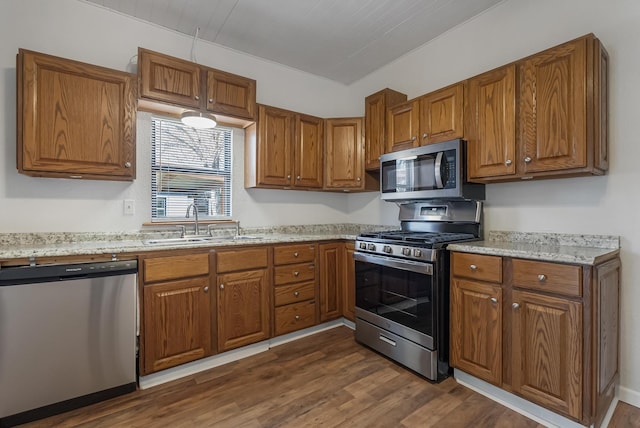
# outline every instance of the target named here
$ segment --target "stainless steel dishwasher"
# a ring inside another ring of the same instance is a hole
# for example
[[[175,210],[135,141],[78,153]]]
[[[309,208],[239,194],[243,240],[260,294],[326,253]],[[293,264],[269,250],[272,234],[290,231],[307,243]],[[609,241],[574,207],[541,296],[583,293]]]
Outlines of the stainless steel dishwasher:
[[[132,391],[136,389],[137,277],[137,261],[116,261],[63,265],[46,265],[0,268],[0,427],[12,426],[56,414]]]

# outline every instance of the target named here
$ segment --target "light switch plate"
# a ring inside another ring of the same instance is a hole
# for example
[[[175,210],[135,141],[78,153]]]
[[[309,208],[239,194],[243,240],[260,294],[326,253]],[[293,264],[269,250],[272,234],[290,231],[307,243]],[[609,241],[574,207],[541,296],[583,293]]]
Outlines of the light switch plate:
[[[123,207],[123,211],[124,215],[134,215],[135,213],[135,202],[134,200],[126,199],[124,202]]]

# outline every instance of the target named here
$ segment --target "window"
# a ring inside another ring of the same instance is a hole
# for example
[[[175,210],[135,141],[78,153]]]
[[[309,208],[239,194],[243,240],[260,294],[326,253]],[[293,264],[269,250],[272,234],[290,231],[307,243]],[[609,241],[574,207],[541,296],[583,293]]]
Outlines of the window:
[[[230,128],[218,127],[211,129],[195,129],[184,125],[178,121],[166,118],[152,117],[151,153],[152,157],[151,167],[152,171],[152,220],[160,221],[184,219],[189,205],[194,204],[201,219],[221,219],[231,217],[231,140],[232,132]]]

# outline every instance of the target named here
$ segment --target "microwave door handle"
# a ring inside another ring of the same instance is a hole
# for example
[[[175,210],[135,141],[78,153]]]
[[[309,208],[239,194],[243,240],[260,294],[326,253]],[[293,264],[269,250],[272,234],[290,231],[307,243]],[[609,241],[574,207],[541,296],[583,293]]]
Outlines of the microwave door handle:
[[[442,165],[443,152],[438,152],[436,156],[435,163],[434,171],[435,177],[436,186],[438,189],[442,189],[444,187],[442,179],[441,165]]]

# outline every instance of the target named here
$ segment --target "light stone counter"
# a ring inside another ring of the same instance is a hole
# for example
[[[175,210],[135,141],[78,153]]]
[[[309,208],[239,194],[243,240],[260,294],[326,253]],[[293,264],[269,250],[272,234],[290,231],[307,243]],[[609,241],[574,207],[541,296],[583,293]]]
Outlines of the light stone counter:
[[[219,236],[221,240],[172,244],[152,245],[144,244],[147,240],[179,237],[179,231],[147,231],[120,233],[28,233],[0,234],[0,261],[35,257],[36,258],[103,254],[112,255],[153,251],[248,245],[290,243],[307,241],[354,240],[359,233],[374,230],[396,230],[397,226],[364,225],[354,224],[331,224],[329,225],[309,225],[251,228],[240,228],[240,234],[253,236],[257,239],[246,239],[238,240],[228,239],[234,232],[233,228],[225,228],[213,229],[214,236]]]
[[[491,231],[486,240],[466,243],[451,244],[447,248],[452,251],[530,259],[545,261],[589,265],[593,265],[614,257],[619,253],[620,243],[620,238],[616,236],[560,234],[550,233],[534,233],[499,231]]]

